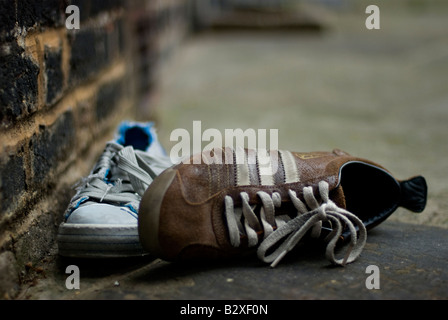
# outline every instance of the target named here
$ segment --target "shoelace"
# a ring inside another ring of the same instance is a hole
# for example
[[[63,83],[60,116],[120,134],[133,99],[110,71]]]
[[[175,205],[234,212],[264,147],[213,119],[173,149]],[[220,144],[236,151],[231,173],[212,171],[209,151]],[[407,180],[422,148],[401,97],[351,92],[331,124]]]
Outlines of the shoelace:
[[[346,210],[337,206],[329,197],[329,187],[327,182],[321,181],[318,186],[321,202],[319,203],[313,193],[312,187],[306,187],[302,190],[305,203],[299,199],[294,191],[288,190],[289,196],[297,212],[297,216],[292,219],[288,216],[275,216],[275,207],[281,207],[281,195],[275,192],[271,196],[263,191],[256,192],[262,202],[258,218],[254,211],[256,207],[249,204],[249,195],[245,192],[241,192],[242,206],[235,209],[233,199],[229,196],[225,196],[225,212],[231,245],[235,247],[240,246],[240,234],[246,235],[248,239],[248,247],[255,247],[258,243],[258,232],[263,232],[263,239],[257,250],[257,254],[260,259],[274,267],[282,260],[284,256],[296,246],[307,232],[311,230],[311,237],[319,237],[323,221],[329,221],[333,230],[324,238],[327,243],[326,252],[326,257],[331,263],[342,266],[357,259],[366,243],[367,233],[365,226],[358,217]],[[345,256],[341,259],[335,259],[335,248],[344,228],[343,224],[348,227],[350,234],[350,243]],[[274,251],[267,256],[268,251]],[[358,226],[358,234],[356,228]]]
[[[106,147],[91,175],[83,179],[77,188],[78,192],[75,198],[84,201],[88,199],[95,199],[101,202],[106,201],[110,203],[117,203],[130,205],[135,213],[138,209],[138,205],[144,192],[156,175],[148,163],[154,160],[151,156],[136,152],[131,146],[124,147],[114,142],[109,142]],[[79,200],[71,202],[74,206],[79,205]],[[110,172],[113,177],[107,179]]]

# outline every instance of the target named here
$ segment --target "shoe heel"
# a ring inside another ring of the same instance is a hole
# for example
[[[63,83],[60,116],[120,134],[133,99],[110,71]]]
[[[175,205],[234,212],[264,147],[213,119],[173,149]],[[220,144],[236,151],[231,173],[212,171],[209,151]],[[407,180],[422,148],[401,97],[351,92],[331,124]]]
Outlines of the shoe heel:
[[[163,199],[166,192],[176,175],[177,170],[169,168],[155,179],[143,195],[140,205],[138,219],[138,228],[140,241],[144,249],[148,251],[152,255],[160,257],[162,253],[159,244],[158,236],[159,224],[160,210]]]

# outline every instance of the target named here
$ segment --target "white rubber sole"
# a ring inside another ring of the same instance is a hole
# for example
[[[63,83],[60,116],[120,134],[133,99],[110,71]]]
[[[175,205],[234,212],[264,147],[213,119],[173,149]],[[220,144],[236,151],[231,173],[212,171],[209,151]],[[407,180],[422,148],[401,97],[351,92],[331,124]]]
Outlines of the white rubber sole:
[[[139,240],[138,230],[137,226],[127,225],[93,224],[62,223],[59,228],[57,237],[59,253],[61,256],[83,258],[113,258],[143,256],[147,254],[142,247]]]

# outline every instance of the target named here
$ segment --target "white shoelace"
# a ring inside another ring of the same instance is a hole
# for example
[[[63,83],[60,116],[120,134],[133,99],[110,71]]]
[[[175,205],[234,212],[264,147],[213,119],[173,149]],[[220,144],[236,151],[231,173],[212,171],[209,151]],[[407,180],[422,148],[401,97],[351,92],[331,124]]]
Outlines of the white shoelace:
[[[321,181],[318,186],[321,202],[319,203],[313,193],[312,187],[304,187],[303,192],[305,203],[300,200],[294,191],[289,190],[289,196],[297,212],[297,217],[291,218],[287,215],[275,216],[275,207],[281,207],[281,195],[275,192],[271,196],[265,192],[261,191],[257,192],[262,202],[258,218],[254,211],[256,207],[249,204],[249,197],[247,193],[241,191],[242,206],[235,209],[233,199],[229,196],[225,196],[225,213],[231,244],[235,247],[240,246],[240,234],[246,235],[248,239],[248,247],[255,247],[258,243],[258,233],[263,232],[263,238],[257,250],[257,254],[260,259],[274,267],[282,260],[284,256],[296,246],[306,233],[311,230],[311,237],[319,237],[323,221],[329,221],[333,230],[325,237],[327,243],[326,254],[327,259],[334,264],[342,266],[357,259],[366,243],[367,233],[365,226],[359,218],[345,209],[339,207],[329,199],[329,187],[327,182]],[[340,259],[335,258],[335,248],[344,228],[341,222],[348,228],[351,234],[350,243],[344,258]],[[359,238],[357,235],[356,226],[359,231]],[[267,255],[270,250],[274,251]]]
[[[138,211],[138,206],[142,196],[157,174],[168,166],[166,160],[153,157],[146,153],[135,150],[130,146],[124,147],[121,145],[110,141],[106,146],[105,150],[98,161],[96,166],[91,174],[80,182],[77,194],[72,201],[71,206],[77,206],[87,200],[95,200],[101,202],[124,204],[131,207],[135,213]]]

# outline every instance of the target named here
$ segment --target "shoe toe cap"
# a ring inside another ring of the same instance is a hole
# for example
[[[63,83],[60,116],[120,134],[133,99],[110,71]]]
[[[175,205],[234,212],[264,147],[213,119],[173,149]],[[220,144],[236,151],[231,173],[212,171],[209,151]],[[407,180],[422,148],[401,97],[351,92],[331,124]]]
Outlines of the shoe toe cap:
[[[137,215],[127,208],[123,207],[115,206],[107,204],[90,204],[78,208],[74,211],[71,214],[67,219],[66,223],[87,224],[109,224],[132,225],[137,225]]]

